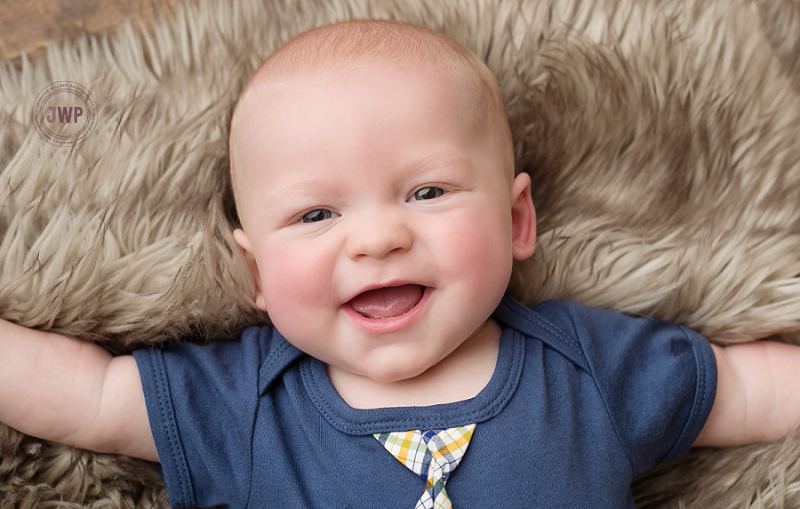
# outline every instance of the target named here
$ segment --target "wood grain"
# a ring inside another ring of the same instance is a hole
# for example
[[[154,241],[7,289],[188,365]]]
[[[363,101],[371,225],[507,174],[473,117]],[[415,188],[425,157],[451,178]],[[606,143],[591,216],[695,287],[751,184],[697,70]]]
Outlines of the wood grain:
[[[80,31],[95,34],[112,30],[128,17],[138,16],[147,21],[151,20],[157,12],[173,9],[179,0],[0,0],[0,59],[18,60],[22,51],[32,55],[43,54],[48,39],[60,41],[66,38],[73,39]]]

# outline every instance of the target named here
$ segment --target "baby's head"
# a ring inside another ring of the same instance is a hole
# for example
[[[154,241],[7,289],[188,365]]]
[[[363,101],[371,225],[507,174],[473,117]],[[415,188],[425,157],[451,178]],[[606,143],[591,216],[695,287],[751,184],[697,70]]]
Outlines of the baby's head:
[[[380,381],[407,380],[436,364],[483,327],[506,290],[513,260],[530,257],[535,245],[535,219],[527,175],[514,176],[511,138],[498,87],[489,70],[468,50],[447,37],[420,27],[393,22],[355,21],[318,28],[294,38],[268,58],[249,81],[233,116],[230,145],[233,186],[242,228],[234,233],[248,260],[256,288],[256,306],[268,312],[276,328],[295,346],[337,368]]]
[[[242,152],[239,133],[249,128],[242,122],[247,115],[243,110],[248,109],[262,97],[276,91],[308,86],[337,74],[346,79],[354,67],[368,70],[375,65],[388,65],[399,71],[412,70],[440,76],[450,82],[452,92],[465,100],[462,105],[474,126],[487,141],[498,158],[500,166],[511,177],[514,172],[513,144],[500,90],[492,73],[470,50],[448,37],[423,27],[405,23],[372,20],[344,22],[312,29],[293,38],[268,57],[250,78],[240,98],[233,117],[230,140],[231,174],[238,205],[242,187],[238,177],[237,167],[246,164],[247,151]]]

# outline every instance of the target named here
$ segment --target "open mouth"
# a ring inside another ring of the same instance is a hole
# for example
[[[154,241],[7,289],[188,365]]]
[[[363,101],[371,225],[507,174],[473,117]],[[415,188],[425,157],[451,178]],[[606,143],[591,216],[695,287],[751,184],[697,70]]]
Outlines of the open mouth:
[[[425,286],[414,284],[406,284],[395,286],[383,287],[363,292],[352,299],[349,305],[357,312],[368,319],[384,319],[398,317],[410,311],[421,301],[425,290]]]

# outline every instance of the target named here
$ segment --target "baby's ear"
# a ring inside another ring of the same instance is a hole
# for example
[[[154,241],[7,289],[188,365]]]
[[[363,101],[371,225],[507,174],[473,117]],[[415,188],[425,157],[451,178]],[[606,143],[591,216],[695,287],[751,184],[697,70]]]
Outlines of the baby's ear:
[[[252,245],[246,233],[241,229],[235,229],[233,232],[234,239],[240,248],[245,257],[255,288],[255,303],[257,308],[263,311],[267,311],[261,283],[260,275],[253,251]]]
[[[536,244],[536,212],[532,201],[530,185],[531,185],[530,177],[526,172],[522,172],[513,180],[511,192],[512,236],[512,252],[515,260],[524,260],[528,258],[534,253]]]

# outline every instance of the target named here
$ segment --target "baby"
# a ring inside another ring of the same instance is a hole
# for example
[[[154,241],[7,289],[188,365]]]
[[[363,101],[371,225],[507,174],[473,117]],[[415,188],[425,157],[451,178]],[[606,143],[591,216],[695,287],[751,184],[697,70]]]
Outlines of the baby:
[[[535,250],[536,230],[529,175],[514,172],[511,136],[497,83],[478,58],[453,40],[423,28],[394,22],[354,21],[322,27],[297,36],[267,59],[247,84],[232,119],[230,149],[232,180],[242,227],[233,232],[253,275],[256,306],[268,312],[274,326],[246,328],[238,341],[137,351],[131,356],[112,357],[100,347],[0,321],[0,421],[32,435],[98,451],[120,453],[160,462],[172,506],[362,508],[633,507],[629,487],[632,477],[657,462],[677,459],[693,445],[723,446],[775,440],[791,432],[800,420],[800,348],[764,342],[720,348],[686,328],[569,303],[544,302],[529,309],[505,294],[515,260],[527,259]]]

